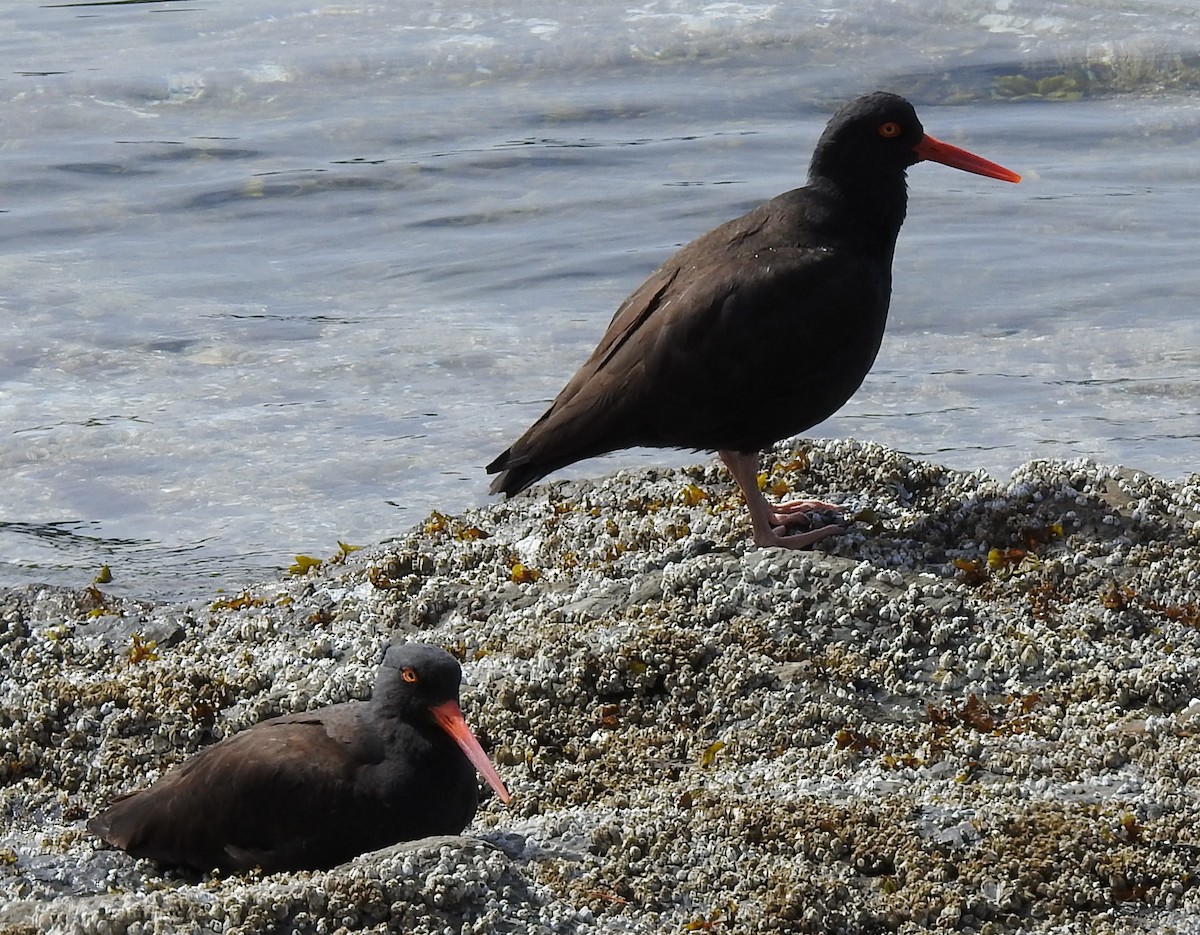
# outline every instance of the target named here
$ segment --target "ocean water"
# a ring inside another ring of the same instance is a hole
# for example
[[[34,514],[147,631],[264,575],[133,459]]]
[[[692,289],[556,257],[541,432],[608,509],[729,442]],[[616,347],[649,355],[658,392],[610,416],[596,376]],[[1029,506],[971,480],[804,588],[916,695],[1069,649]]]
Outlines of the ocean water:
[[[978,2],[752,3],[614,2],[406,3],[165,0],[0,6],[0,584],[40,582],[85,586],[108,563],[116,592],[162,598],[203,597],[275,575],[299,552],[320,556],[401,533],[434,509],[452,513],[487,501],[484,465],[533,421],[592,348],[619,302],[671,251],[711,227],[804,180],[812,146],[832,110],[866,89],[889,88],[912,98],[929,132],[1023,173],[1018,187],[924,163],[911,169],[909,217],[898,244],[890,328],[874,371],[848,406],[810,434],[870,438],[957,467],[1005,475],[1029,458],[1091,457],[1178,479],[1193,471],[1200,432],[1200,238],[1195,221],[1200,195],[1200,13],[1188,2]],[[702,454],[630,451],[573,467],[559,476],[596,476],[623,466],[690,463]],[[776,356],[799,368],[812,352],[781,337]]]

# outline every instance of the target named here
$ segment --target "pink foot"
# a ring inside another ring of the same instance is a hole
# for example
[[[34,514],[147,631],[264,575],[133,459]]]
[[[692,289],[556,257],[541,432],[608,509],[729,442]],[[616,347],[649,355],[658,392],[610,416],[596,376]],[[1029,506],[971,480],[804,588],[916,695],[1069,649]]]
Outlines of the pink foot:
[[[844,532],[844,526],[828,525],[791,534],[787,532],[788,525],[795,524],[802,515],[825,510],[842,511],[842,506],[813,500],[788,502],[774,505],[768,503],[757,486],[758,455],[719,450],[718,455],[729,469],[745,498],[750,515],[755,543],[762,547],[778,547],[794,549],[804,549],[826,538]]]
[[[792,522],[797,518],[797,513],[806,517],[808,513],[830,511],[842,513],[845,508],[841,505],[815,500],[798,500],[775,504],[770,507],[772,523],[776,525],[786,525]]]
[[[789,514],[797,512],[830,511],[828,510],[839,511],[845,510],[843,505],[816,500],[798,500],[779,503],[773,506],[774,511],[780,514]]]
[[[783,531],[786,527],[782,526],[770,528],[764,535],[756,529],[753,537],[756,544],[761,547],[779,547],[793,549],[804,549],[828,537],[840,534],[845,531],[843,527],[834,525],[829,525],[799,533],[789,534]]]

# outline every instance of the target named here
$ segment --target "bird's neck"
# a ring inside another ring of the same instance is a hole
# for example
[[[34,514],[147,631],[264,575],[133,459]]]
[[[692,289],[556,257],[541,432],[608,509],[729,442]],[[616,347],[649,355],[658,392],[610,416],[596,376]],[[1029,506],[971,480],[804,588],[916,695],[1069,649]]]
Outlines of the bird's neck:
[[[842,177],[835,174],[811,176],[808,187],[819,192],[836,213],[836,223],[845,228],[844,234],[847,238],[862,242],[863,246],[890,259],[901,227],[906,217],[907,191],[904,173],[886,174],[855,172]]]

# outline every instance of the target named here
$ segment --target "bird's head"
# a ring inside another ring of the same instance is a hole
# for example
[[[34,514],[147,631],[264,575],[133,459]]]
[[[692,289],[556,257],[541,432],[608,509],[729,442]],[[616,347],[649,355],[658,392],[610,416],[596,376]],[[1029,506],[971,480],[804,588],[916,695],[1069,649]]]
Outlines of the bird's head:
[[[459,702],[462,674],[460,664],[445,650],[424,644],[410,643],[392,645],[385,653],[372,698],[372,705],[379,711],[414,724],[431,722],[449,735],[505,804],[510,800],[510,795],[486,754],[466,723]]]
[[[1012,182],[1020,182],[1020,176],[1005,168],[958,147],[940,141],[926,133],[912,105],[904,98],[888,92],[878,91],[859,97],[842,107],[829,122],[814,151],[811,174],[815,178],[856,178],[862,181],[884,177],[901,177],[908,167],[922,160],[934,161],[968,172]]]

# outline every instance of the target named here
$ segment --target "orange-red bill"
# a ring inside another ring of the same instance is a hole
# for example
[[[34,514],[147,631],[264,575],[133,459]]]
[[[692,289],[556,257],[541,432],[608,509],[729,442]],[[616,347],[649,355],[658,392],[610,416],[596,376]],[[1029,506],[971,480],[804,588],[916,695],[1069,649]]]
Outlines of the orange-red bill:
[[[439,726],[454,740],[501,800],[507,804],[510,800],[510,795],[492,764],[468,726],[457,701],[449,700],[433,706],[430,710]]]
[[[926,135],[912,149],[921,159],[938,162],[968,172],[1015,183],[1021,180],[1020,175],[1006,168],[960,148]]]

